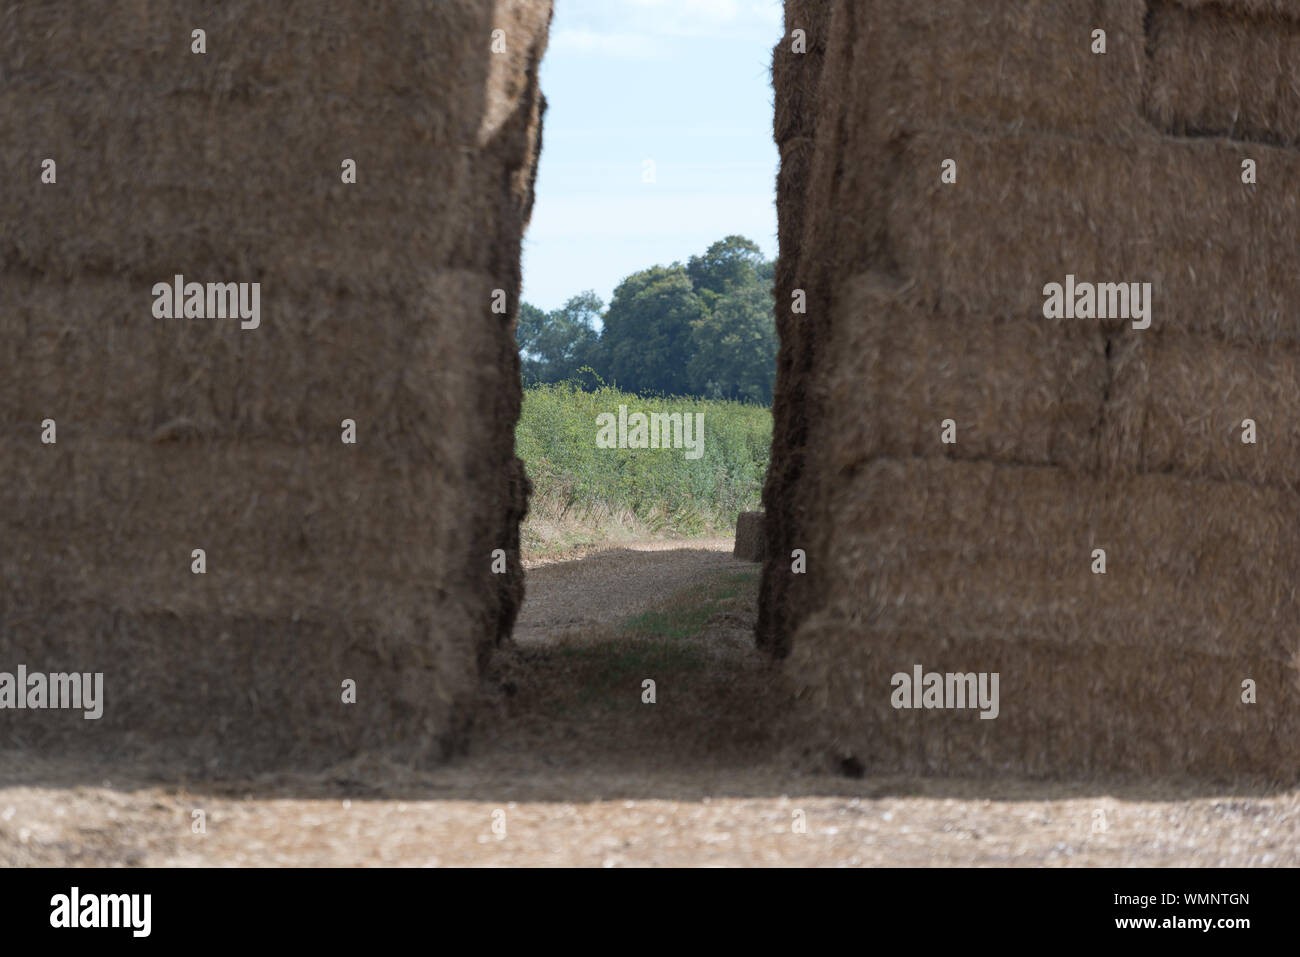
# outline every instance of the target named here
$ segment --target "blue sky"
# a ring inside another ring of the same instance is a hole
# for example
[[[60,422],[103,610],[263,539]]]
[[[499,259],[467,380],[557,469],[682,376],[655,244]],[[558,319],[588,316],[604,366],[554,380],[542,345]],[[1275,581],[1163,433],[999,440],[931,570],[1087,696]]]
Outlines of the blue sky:
[[[770,258],[776,255],[775,183],[779,158],[772,137],[771,49],[782,35],[781,0],[557,0],[550,42],[540,72],[548,105],[532,220],[523,243],[524,300],[549,311],[584,289],[593,289],[608,303],[616,284],[630,272],[703,252],[711,242],[737,232],[756,241]],[[655,162],[655,183],[642,182],[645,160]]]

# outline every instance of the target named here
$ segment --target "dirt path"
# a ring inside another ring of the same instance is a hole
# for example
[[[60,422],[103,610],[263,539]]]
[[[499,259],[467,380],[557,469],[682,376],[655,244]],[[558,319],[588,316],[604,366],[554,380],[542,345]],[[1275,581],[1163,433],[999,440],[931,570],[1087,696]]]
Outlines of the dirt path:
[[[680,542],[602,551],[580,561],[532,567],[516,642],[498,653],[484,691],[483,712],[470,754],[431,773],[417,772],[368,757],[314,776],[186,784],[149,769],[67,767],[29,755],[0,754],[0,865],[783,865],[927,865],[1129,866],[1300,865],[1300,793],[1137,781],[1070,783],[841,776],[823,772],[779,717],[790,697],[784,673],[755,650],[751,639],[757,567],[731,560],[728,542]],[[653,707],[642,699],[646,679],[657,682]]]
[[[620,546],[598,551],[580,560],[533,564],[527,571],[527,592],[513,634],[519,644],[540,643],[573,629],[613,623],[650,609],[707,575],[738,564],[731,557],[732,539],[692,540],[685,549],[680,542],[664,541]]]

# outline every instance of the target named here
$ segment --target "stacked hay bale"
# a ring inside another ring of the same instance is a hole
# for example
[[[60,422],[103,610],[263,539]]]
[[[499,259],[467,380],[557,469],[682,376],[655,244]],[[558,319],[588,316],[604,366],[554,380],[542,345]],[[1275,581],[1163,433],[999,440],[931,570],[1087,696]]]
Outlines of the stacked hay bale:
[[[508,633],[522,594],[517,532],[528,486],[512,446],[520,396],[512,325],[520,286],[519,246],[530,208],[543,105],[536,78],[551,13],[551,0],[392,0],[361,6],[154,1],[110,6],[91,19],[68,5],[8,3],[0,7],[0,169],[0,358],[8,372],[0,388],[0,671],[104,672],[104,717],[36,710],[0,712],[0,746],[192,759],[212,768],[319,765],[376,746],[414,760],[437,759],[463,739],[482,663],[498,637]],[[260,282],[260,326],[245,329],[237,319],[155,318],[153,286],[179,275],[187,282]],[[44,419],[55,420],[57,443],[41,443]],[[43,159],[56,160],[56,182],[41,182]],[[493,550],[505,552],[506,574],[493,574]],[[205,550],[206,574],[195,574],[193,549]],[[355,422],[355,444],[345,443],[345,419]]]
[[[781,198],[781,277],[807,294],[808,316],[785,316],[776,400],[774,464],[765,493],[769,544],[759,643],[788,658],[812,705],[813,734],[834,759],[851,757],[878,771],[1068,774],[1120,771],[1260,775],[1293,782],[1300,774],[1300,626],[1293,577],[1300,566],[1300,398],[1300,204],[1292,185],[1300,174],[1300,104],[1282,66],[1300,35],[1300,9],[1291,3],[1100,0],[999,4],[833,0],[825,29],[810,167]],[[1151,328],[1122,319],[1045,319],[1044,287],[1073,273],[1080,281],[1152,283]],[[896,696],[918,664],[925,672],[1000,675],[997,718]],[[777,68],[777,106],[808,98],[797,71]],[[1259,185],[1243,183],[1243,160],[1255,161]],[[805,550],[806,573],[792,571],[792,550]],[[947,159],[955,161],[956,182],[940,180]],[[1095,30],[1105,30],[1105,53],[1094,53]]]
[[[789,555],[806,515],[802,497],[795,494],[803,471],[808,435],[806,387],[812,380],[815,345],[825,337],[825,310],[808,308],[802,301],[797,311],[793,308],[796,297],[805,297],[798,257],[807,206],[804,199],[812,166],[818,119],[818,91],[827,48],[831,5],[823,0],[787,0],[785,8],[786,35],[774,49],[773,82],[776,100],[774,134],[781,156],[777,195],[780,254],[774,276],[777,330],[781,343],[774,386],[772,449],[764,495],[765,514],[781,516],[782,521],[764,521],[764,556]],[[787,651],[790,622],[785,612],[805,603],[801,578],[772,572],[765,566],[759,606],[758,643],[779,655]]]

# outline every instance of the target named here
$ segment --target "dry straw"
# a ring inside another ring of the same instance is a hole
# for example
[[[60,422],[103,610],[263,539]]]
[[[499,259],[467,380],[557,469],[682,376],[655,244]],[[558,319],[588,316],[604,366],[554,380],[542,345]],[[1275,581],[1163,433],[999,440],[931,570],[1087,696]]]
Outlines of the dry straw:
[[[1120,773],[1211,778],[1239,785],[1249,779],[1291,783],[1300,767],[1296,694],[1288,688],[1293,670],[1279,659],[1192,652],[1171,653],[1159,648],[1079,640],[1093,630],[1065,625],[1045,631],[1006,627],[975,639],[939,632],[882,626],[833,611],[811,617],[798,632],[789,664],[808,703],[807,734],[822,742],[831,758],[854,757],[874,773],[1040,776],[1083,778]],[[910,674],[917,663],[927,671],[999,674],[999,716],[992,720],[978,718],[978,709],[894,709],[890,702],[893,674]],[[1250,675],[1263,687],[1283,689],[1278,696],[1251,706],[1242,704],[1239,676]]]
[[[47,4],[8,5],[1,14],[0,53],[9,87],[0,105],[4,167],[15,172],[0,198],[0,358],[12,373],[0,387],[0,502],[6,548],[0,558],[0,660],[50,671],[104,671],[108,701],[98,723],[35,711],[7,724],[3,743],[61,752],[146,753],[207,770],[327,764],[363,749],[384,748],[408,760],[435,760],[464,741],[484,659],[512,622],[523,593],[517,533],[529,490],[512,445],[520,398],[511,318],[519,296],[519,239],[529,211],[542,103],[535,76],[550,16],[549,0],[383,2],[360,9],[141,1],[93,17]],[[152,286],[181,273],[188,282],[261,282],[261,327],[243,331],[237,319],[155,319]],[[58,160],[58,184],[38,183],[40,158]],[[190,53],[191,28],[207,29],[208,54]],[[39,443],[41,419],[57,420],[58,444]],[[357,184],[341,183],[342,159],[357,160]],[[207,574],[191,573],[191,549],[206,550]],[[492,29],[505,29],[506,54],[491,54]],[[342,443],[342,419],[356,420],[356,445]],[[356,705],[342,703],[344,679],[356,681]],[[492,573],[493,549],[504,550],[506,575]],[[505,292],[506,314],[491,310],[495,289]]]
[[[916,135],[908,144],[898,178],[889,184],[888,237],[899,270],[924,292],[921,300],[946,312],[1043,314],[1044,286],[1073,274],[1081,282],[1151,282],[1153,294],[1152,329],[1173,328],[1265,342],[1300,342],[1300,274],[1280,252],[1300,246],[1300,197],[1293,191],[1262,192],[1241,182],[1243,157],[1251,156],[1282,183],[1300,176],[1300,154],[1286,150],[1216,141],[1144,139],[1123,145],[1030,137],[992,137],[953,133]],[[938,156],[955,156],[966,187],[956,189],[939,183]]]
[[[782,153],[777,185],[780,253],[774,279],[777,330],[784,345],[778,356],[774,388],[774,439],[764,492],[764,507],[773,520],[763,522],[764,555],[789,555],[801,532],[801,509],[793,492],[802,473],[807,424],[801,413],[813,348],[817,339],[809,324],[818,322],[816,288],[800,265],[806,191],[810,178],[818,119],[816,93],[829,39],[831,5],[810,0],[789,0],[786,6],[786,35],[774,48],[773,77],[775,100],[774,135]],[[765,565],[759,607],[758,642],[778,654],[788,648],[786,620],[788,577]],[[804,29],[808,52],[793,52],[793,30]],[[795,291],[812,300],[801,313],[794,312]]]
[[[807,137],[794,137],[781,142],[781,165],[777,181],[778,203],[783,200],[792,207],[791,215],[781,218],[778,235],[781,248],[789,251],[794,255],[800,244],[804,222],[802,196],[807,184],[814,152],[814,140]],[[790,301],[787,295],[785,301]]]
[[[1239,773],[1284,778],[1300,770],[1300,745],[1285,736],[1300,727],[1300,695],[1293,670],[1295,597],[1276,569],[1294,566],[1300,509],[1292,496],[1251,486],[1150,476],[1119,482],[1068,475],[1057,469],[934,460],[875,459],[833,492],[812,524],[827,530],[810,541],[809,553],[824,557],[819,591],[836,625],[807,626],[796,635],[789,667],[823,709],[816,713],[835,733],[819,739],[886,769],[985,773],[1016,765],[1015,754],[1028,747],[1021,771],[1067,775],[1120,769],[1167,773]],[[943,671],[999,671],[1003,676],[1004,712],[976,742],[966,736],[971,714],[948,714],[923,727],[888,706],[890,676],[918,664]],[[915,754],[955,735],[952,764],[929,767]],[[1121,749],[1108,755],[1098,741],[1141,738],[1136,764]],[[1245,706],[1240,696],[1246,677],[1268,690],[1269,702]],[[1033,728],[1057,726],[1062,739],[1039,752]],[[1106,549],[1106,575],[1093,574],[1093,548]]]
[[[764,517],[762,512],[753,511],[749,512],[741,512],[738,516],[733,554],[737,558],[745,561],[762,562],[764,555]]]
[[[1290,4],[1270,10],[1269,5],[1257,4],[1259,15],[1241,17],[1242,4],[1206,6],[1194,10],[1168,1],[1152,3],[1148,49],[1150,55],[1148,109],[1153,123],[1175,135],[1221,136],[1280,145],[1294,145],[1300,141],[1300,82],[1296,79],[1295,64],[1300,61],[1300,7]]]
[[[1148,5],[1154,8],[1153,13],[1165,8],[1175,6],[1193,11],[1199,16],[1210,14],[1229,14],[1235,18],[1265,15],[1274,15],[1290,20],[1300,20],[1300,0],[1155,0]]]
[[[776,45],[773,58],[773,85],[775,93],[775,116],[774,133],[777,144],[785,144],[790,138],[811,136],[816,127],[817,91],[825,54],[811,48],[802,53],[794,51],[791,38],[787,36]]]
[[[810,48],[824,49],[827,36],[831,28],[832,13],[835,5],[824,0],[785,0],[785,23],[787,35],[797,29],[803,29],[807,34]]]
[[[823,437],[822,453],[832,468],[847,468],[877,455],[1001,460],[1025,464],[1058,465],[1083,472],[1097,469],[1097,423],[1108,384],[1106,340],[1098,325],[1050,323],[1040,318],[972,315],[939,316],[909,304],[909,289],[899,290],[880,277],[858,277],[844,287],[835,305],[840,320],[832,331],[827,352],[838,360],[826,379],[818,435]],[[944,420],[952,420],[955,443],[940,443]]]
[[[1148,475],[1121,480],[1097,479],[1053,468],[933,459],[874,459],[855,471],[854,480],[829,493],[816,518],[838,517],[839,527],[812,546],[835,548],[818,574],[829,595],[856,595],[874,615],[903,627],[928,627],[960,636],[1018,623],[1044,625],[1051,617],[1072,618],[1104,637],[1113,642],[1248,653],[1269,629],[1284,641],[1297,613],[1290,583],[1274,572],[1298,559],[1294,529],[1300,507],[1287,492],[1247,485]],[[1106,552],[1105,575],[1094,573],[1095,549]]]
[[[324,285],[380,294],[434,262],[487,272],[495,265],[491,252],[475,239],[475,225],[502,217],[514,199],[499,186],[508,168],[504,158],[479,155],[448,140],[446,134],[420,120],[434,107],[395,99],[383,106],[331,98],[309,107],[285,97],[215,103],[205,97],[157,98],[69,89],[36,97],[13,92],[4,105],[7,116],[34,114],[21,137],[10,138],[1,157],[8,168],[31,171],[12,186],[10,211],[23,230],[0,233],[0,254],[46,273],[83,268],[150,281],[181,271],[197,277],[263,278],[296,292]],[[55,158],[60,182],[53,187],[39,183],[37,158]],[[345,158],[357,162],[357,184],[341,182]]]
[[[209,4],[200,0],[133,0],[103,8],[92,17],[70,7],[47,3],[9,4],[0,16],[0,62],[19,76],[45,73],[64,82],[86,80],[135,84],[137,94],[196,93],[217,99],[271,94],[283,91],[295,96],[412,94],[424,96],[426,109],[433,114],[436,103],[481,103],[484,93],[482,79],[495,7],[527,6],[548,18],[550,3],[528,0],[488,4],[475,0],[382,0],[353,7],[318,3],[280,5],[272,8],[244,3]],[[443,110],[465,139],[473,135],[480,119],[471,111]],[[514,56],[523,56],[537,33],[535,29],[515,35]],[[192,53],[192,31],[199,27],[206,32],[207,54]]]
[[[1293,347],[1219,342],[1201,335],[1171,331],[1131,337],[1116,345],[1113,382],[1106,411],[1106,438],[1103,444],[1110,468],[1138,472],[1169,472],[1224,481],[1243,481],[1295,491],[1298,477],[1297,458],[1300,454],[1300,353]]]
[[[885,0],[868,0],[852,4],[834,4],[841,13],[831,45],[846,43],[836,74],[823,89],[828,107],[845,115],[845,148],[863,156],[887,141],[915,130],[965,130],[999,133],[1084,135],[1093,140],[1120,141],[1144,130],[1141,114],[1144,59],[1143,3],[1132,0],[1057,0],[1051,3],[958,4],[937,0],[900,4]],[[1106,54],[1093,54],[1091,32],[1094,27],[1106,29]]]
[[[362,448],[403,447],[407,456],[425,456],[429,436],[418,437],[410,419],[423,407],[424,432],[458,439],[491,415],[495,369],[510,357],[491,310],[493,278],[475,273],[424,271],[383,297],[340,296],[327,289],[293,293],[266,279],[260,287],[260,326],[245,331],[239,318],[154,318],[153,282],[95,276],[59,284],[31,274],[17,275],[0,289],[0,310],[17,333],[0,340],[7,366],[23,373],[0,382],[4,429],[30,429],[44,417],[55,417],[65,435],[126,436],[149,441],[170,423],[188,422],[199,439],[270,439],[321,446],[339,442],[344,417],[357,421]],[[438,358],[451,353],[465,361],[449,367]],[[459,401],[462,394],[488,397],[470,406]],[[189,272],[185,281],[223,278]],[[461,323],[442,320],[460,311],[468,318]],[[153,277],[172,286],[171,274]]]
[[[1300,565],[1300,507],[1292,477],[1300,285],[1293,262],[1299,209],[1294,192],[1242,185],[1242,159],[1252,158],[1280,184],[1300,174],[1296,152],[1263,144],[1167,136],[1146,106],[1221,114],[1234,95],[1264,94],[1250,123],[1276,131],[1288,123],[1292,91],[1275,62],[1290,39],[1258,37],[1238,14],[1295,7],[1261,2],[1197,8],[1188,37],[1158,33],[1162,18],[1183,16],[1157,6],[1148,38],[1142,2],[983,5],[841,3],[834,8],[808,145],[786,138],[779,204],[782,246],[777,280],[809,289],[809,316],[783,320],[772,469],[765,497],[771,554],[764,575],[759,642],[787,660],[809,703],[807,735],[835,757],[854,756],[873,770],[1074,775],[1124,771],[1296,779],[1300,774],[1297,606],[1288,571]],[[966,712],[893,710],[890,676],[917,663],[929,670],[1002,672],[1002,714],[994,721]],[[1070,274],[1085,282],[1152,282],[1152,329],[1138,332],[1127,319],[1046,320],[1043,287]],[[1242,81],[1182,82],[1199,68],[1196,52],[1219,35],[1240,64],[1259,53]],[[795,69],[776,70],[778,106],[806,95]],[[1107,55],[1092,55],[1083,23],[1107,28]],[[808,574],[790,574],[789,547],[807,550]],[[1241,418],[1257,419],[1259,445],[1241,444]],[[940,443],[941,419],[957,422],[957,446]],[[940,183],[942,159],[957,159],[958,183]],[[1243,680],[1257,683],[1258,704],[1242,703]],[[1107,574],[1093,574],[1096,548],[1106,552]],[[1185,98],[1160,99],[1168,82]]]

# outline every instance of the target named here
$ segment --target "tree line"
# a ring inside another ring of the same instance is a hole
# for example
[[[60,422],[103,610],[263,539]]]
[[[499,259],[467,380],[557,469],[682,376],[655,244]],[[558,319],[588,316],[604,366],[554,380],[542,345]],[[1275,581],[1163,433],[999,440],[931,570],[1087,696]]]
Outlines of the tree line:
[[[521,304],[517,329],[524,386],[570,381],[588,388],[605,382],[628,392],[736,400],[766,404],[771,403],[777,345],[772,288],[774,265],[750,239],[733,235],[712,244],[702,256],[692,256],[686,264],[657,265],[630,275],[619,284],[607,309],[600,297],[590,290],[571,297],[562,307],[548,313],[528,303]]]

